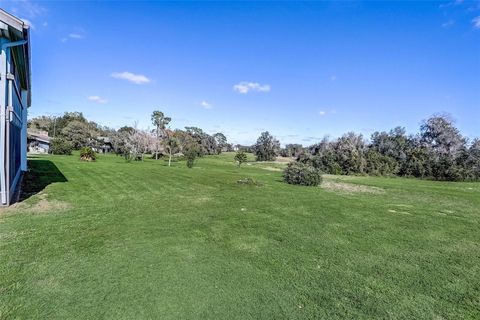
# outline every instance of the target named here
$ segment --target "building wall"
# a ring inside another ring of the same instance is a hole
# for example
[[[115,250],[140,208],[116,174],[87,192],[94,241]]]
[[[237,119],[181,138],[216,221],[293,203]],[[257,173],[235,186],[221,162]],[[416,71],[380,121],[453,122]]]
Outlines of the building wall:
[[[10,186],[10,190],[14,189],[21,173],[22,151],[22,131],[24,126],[22,116],[24,107],[22,106],[21,91],[17,86],[17,82],[9,79],[8,90],[11,97],[11,105],[12,109],[8,112],[8,117],[7,132],[9,143],[8,150],[9,148],[9,164],[10,168],[9,172]]]
[[[0,57],[0,123],[0,163],[0,205],[8,205],[17,187],[22,173],[22,169],[26,171],[26,111],[27,107],[25,104],[26,99],[25,95],[27,91],[17,87],[20,83],[17,78],[15,63],[12,52],[13,48],[2,45],[10,43],[7,38],[0,38],[0,44],[1,48]]]

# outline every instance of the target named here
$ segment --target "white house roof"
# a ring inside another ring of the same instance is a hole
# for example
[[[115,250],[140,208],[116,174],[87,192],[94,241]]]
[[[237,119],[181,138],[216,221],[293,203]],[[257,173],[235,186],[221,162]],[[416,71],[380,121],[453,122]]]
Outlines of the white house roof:
[[[18,18],[8,13],[2,9],[0,9],[0,21],[4,23],[5,23],[18,31],[23,33],[24,28],[29,28],[29,27],[25,22]]]

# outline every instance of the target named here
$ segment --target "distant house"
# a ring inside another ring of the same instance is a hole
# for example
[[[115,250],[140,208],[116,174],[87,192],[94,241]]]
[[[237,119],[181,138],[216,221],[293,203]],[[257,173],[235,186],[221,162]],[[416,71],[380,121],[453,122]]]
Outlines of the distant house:
[[[49,152],[50,145],[50,141],[51,137],[49,137],[48,132],[44,131],[32,131],[28,130],[27,133],[27,139],[28,151],[29,153],[38,154],[45,154]]]
[[[101,137],[97,137],[97,141],[98,141],[100,145],[96,148],[94,148],[96,152],[103,153],[108,153],[113,151],[113,146],[109,137],[103,137],[99,136]]]
[[[24,22],[0,9],[0,205],[9,205],[19,183],[22,173],[27,170],[27,110],[31,103],[31,94],[29,26]]]

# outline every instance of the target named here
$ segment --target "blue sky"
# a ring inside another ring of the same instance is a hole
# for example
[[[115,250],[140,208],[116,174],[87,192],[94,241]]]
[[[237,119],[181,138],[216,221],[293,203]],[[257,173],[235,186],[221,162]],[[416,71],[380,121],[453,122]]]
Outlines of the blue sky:
[[[439,112],[451,113],[463,133],[469,137],[480,136],[480,2],[465,1],[383,2],[60,2],[7,1],[0,0],[1,7],[30,22],[32,27],[33,103],[29,116],[61,114],[65,111],[81,111],[90,119],[115,128],[138,121],[140,127],[147,128],[152,110],[160,109],[173,118],[171,127],[198,126],[210,133],[223,131],[233,143],[253,143],[261,131],[268,130],[284,143],[298,142],[308,146],[326,135],[336,137],[348,131],[360,132],[368,137],[374,130],[387,130],[399,125],[405,126],[408,132],[416,132],[422,119]]]

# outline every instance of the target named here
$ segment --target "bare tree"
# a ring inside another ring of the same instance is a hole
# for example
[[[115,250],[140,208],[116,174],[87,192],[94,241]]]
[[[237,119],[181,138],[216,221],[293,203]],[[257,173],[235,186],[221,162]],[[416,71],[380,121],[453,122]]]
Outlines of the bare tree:
[[[174,137],[167,137],[164,141],[164,145],[167,151],[168,151],[169,157],[168,165],[170,168],[171,164],[172,154],[177,151],[178,151],[179,145],[179,140]]]
[[[143,130],[138,128],[138,124],[139,123],[135,122],[133,127],[122,135],[123,139],[123,144],[126,151],[126,158],[132,160],[136,160],[140,158],[143,162],[144,158],[144,154],[149,152],[155,148],[155,138],[149,132],[149,130]]]

